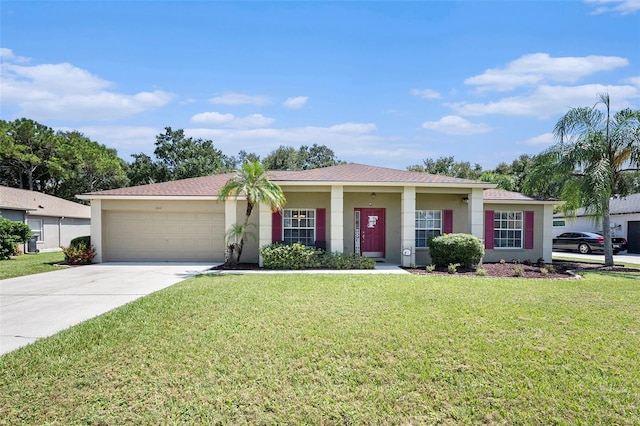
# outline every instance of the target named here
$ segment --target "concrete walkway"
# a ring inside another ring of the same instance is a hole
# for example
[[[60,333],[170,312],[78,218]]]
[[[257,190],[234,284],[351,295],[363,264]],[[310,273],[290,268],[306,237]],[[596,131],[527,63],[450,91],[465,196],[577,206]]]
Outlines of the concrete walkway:
[[[120,263],[106,263],[65,269],[57,271],[15,278],[0,280],[0,354],[4,354],[33,342],[40,338],[47,337],[76,324],[104,313],[144,296],[172,285],[211,268],[214,264],[190,263],[148,263],[142,264]]]

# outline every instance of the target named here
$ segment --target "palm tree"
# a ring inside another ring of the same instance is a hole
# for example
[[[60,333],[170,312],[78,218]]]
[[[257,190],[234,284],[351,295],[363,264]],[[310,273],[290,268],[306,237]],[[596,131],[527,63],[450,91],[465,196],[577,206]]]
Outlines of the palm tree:
[[[244,223],[241,225],[233,225],[227,234],[227,238],[233,241],[233,252],[237,252],[237,257],[231,256],[231,262],[239,262],[241,257],[246,237],[248,234],[249,220],[254,207],[260,203],[265,203],[269,205],[272,211],[280,211],[286,202],[286,199],[282,190],[279,185],[271,181],[267,175],[267,170],[258,162],[244,162],[237,174],[228,180],[218,193],[219,200],[224,201],[233,196],[237,198],[242,194],[246,196],[247,204]]]
[[[574,212],[578,207],[584,207],[587,213],[592,215],[597,225],[603,224],[605,266],[613,266],[613,252],[610,227],[609,202],[612,197],[628,195],[629,188],[623,174],[637,171],[640,166],[640,110],[624,109],[612,115],[609,94],[599,94],[597,103],[592,107],[571,108],[556,124],[553,135],[559,141],[536,158],[536,164],[526,183],[529,193],[552,181],[561,183],[561,198],[567,202],[562,208],[568,213]],[[597,108],[603,106],[604,112]]]

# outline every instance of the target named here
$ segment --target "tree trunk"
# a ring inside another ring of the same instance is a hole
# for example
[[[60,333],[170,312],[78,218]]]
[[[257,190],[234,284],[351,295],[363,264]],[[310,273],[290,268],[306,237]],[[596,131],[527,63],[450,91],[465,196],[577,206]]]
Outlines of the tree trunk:
[[[602,224],[603,228],[604,248],[604,254],[605,266],[614,266],[613,253],[613,248],[611,235],[610,218],[609,200],[607,199],[603,208],[603,213]]]
[[[248,200],[247,206],[244,224],[243,228],[245,234],[249,223],[250,216],[252,212],[254,205],[250,202]],[[240,263],[240,260],[242,253],[244,245],[244,234],[243,234],[240,240],[238,250],[237,263]]]
[[[240,263],[240,259],[242,254],[244,243],[244,238],[243,236],[240,240],[238,247],[237,263]]]

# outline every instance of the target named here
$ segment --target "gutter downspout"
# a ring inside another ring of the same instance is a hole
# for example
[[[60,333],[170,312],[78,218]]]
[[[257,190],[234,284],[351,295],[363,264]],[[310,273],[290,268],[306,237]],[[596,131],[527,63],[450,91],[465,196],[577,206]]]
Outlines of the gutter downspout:
[[[58,247],[61,248],[62,248],[61,239],[61,233],[62,221],[66,218],[63,216],[59,218],[58,229]]]

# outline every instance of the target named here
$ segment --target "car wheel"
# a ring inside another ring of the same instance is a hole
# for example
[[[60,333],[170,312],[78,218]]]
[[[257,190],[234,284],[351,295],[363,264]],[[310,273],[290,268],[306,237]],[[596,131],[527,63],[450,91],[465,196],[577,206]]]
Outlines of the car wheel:
[[[586,243],[580,243],[578,246],[578,251],[582,254],[587,254],[591,253],[591,249],[589,245]]]

